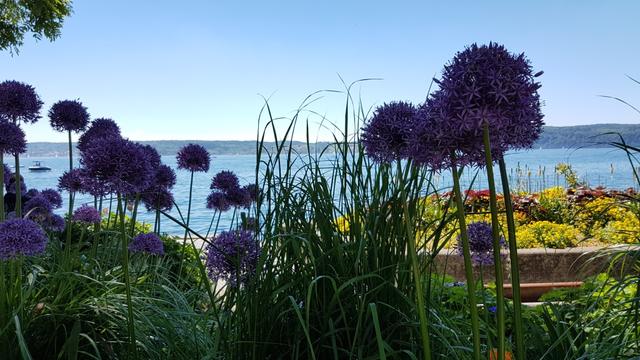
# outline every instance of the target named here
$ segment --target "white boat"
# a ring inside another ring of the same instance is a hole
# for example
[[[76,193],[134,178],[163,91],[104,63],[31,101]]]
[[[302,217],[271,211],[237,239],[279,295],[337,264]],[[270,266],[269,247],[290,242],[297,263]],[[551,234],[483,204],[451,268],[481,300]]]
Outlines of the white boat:
[[[42,165],[40,161],[34,161],[32,166],[28,167],[29,171],[50,171],[51,169],[52,168]]]

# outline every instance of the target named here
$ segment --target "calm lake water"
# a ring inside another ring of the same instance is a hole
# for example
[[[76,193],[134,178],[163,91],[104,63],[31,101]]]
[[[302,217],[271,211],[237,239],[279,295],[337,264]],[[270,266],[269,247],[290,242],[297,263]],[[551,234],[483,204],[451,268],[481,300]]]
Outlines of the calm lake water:
[[[571,164],[580,177],[591,185],[601,185],[611,188],[623,189],[634,186],[631,167],[624,152],[612,149],[540,149],[507,154],[506,160],[510,173],[510,183],[512,187],[530,191],[537,191],[543,188],[556,185],[565,185],[564,179],[554,172],[556,164],[563,162]],[[195,173],[191,222],[192,229],[204,234],[208,229],[213,212],[206,208],[206,198],[210,191],[209,188],[211,177],[221,170],[233,170],[244,185],[255,181],[255,155],[221,155],[213,157],[211,167],[208,173]],[[20,160],[26,167],[21,170],[28,188],[44,189],[57,187],[58,178],[68,168],[68,159],[61,157],[53,158],[33,157]],[[186,212],[189,188],[189,172],[176,170],[177,178],[177,183],[173,190],[175,198],[182,212]],[[183,232],[180,227],[167,219],[162,219],[162,230],[174,234]],[[48,172],[29,172],[26,168],[36,160],[53,169]],[[154,214],[147,214],[143,206],[139,215],[139,220],[153,224]],[[449,186],[449,176],[443,175],[435,179],[442,188]],[[176,169],[175,156],[163,156],[162,162]],[[94,203],[91,197],[79,195],[75,204]],[[221,218],[220,228],[225,229],[230,221],[231,211]],[[486,188],[486,179],[480,175],[474,184],[475,188]],[[463,181],[469,184],[472,172],[468,171],[463,177]],[[171,214],[178,217],[178,212],[174,209]]]

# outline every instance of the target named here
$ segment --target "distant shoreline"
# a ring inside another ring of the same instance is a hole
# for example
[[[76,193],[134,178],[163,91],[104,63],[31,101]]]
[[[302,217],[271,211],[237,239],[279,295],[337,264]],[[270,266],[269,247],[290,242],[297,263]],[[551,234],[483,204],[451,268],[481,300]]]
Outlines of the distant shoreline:
[[[609,133],[620,133],[624,138],[626,143],[635,146],[640,146],[640,124],[595,124],[591,125],[563,126],[546,126],[538,141],[534,144],[533,149],[547,149],[578,148],[582,147],[599,148],[607,147],[608,142],[620,140],[617,135],[602,135]],[[139,142],[155,147],[161,155],[175,155],[179,148],[189,143],[201,144],[213,154],[220,155],[250,155],[256,153],[256,140],[213,140],[209,141],[197,140],[153,140]],[[50,157],[67,156],[68,143],[44,142],[33,142],[28,144],[27,155],[31,157]],[[306,152],[307,147],[305,142],[295,140],[292,144],[294,150]],[[320,142],[313,144],[319,149],[329,146],[330,142]],[[266,148],[275,148],[275,142],[265,142]]]

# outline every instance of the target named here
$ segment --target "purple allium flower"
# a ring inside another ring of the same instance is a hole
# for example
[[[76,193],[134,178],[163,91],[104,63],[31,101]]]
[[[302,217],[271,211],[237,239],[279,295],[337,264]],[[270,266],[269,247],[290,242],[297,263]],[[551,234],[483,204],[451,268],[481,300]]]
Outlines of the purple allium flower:
[[[219,234],[207,248],[206,265],[210,277],[214,280],[224,280],[232,286],[237,286],[248,281],[250,277],[255,273],[257,261],[259,254],[259,246],[252,232],[243,230],[236,231],[226,231]]]
[[[96,224],[100,223],[101,219],[101,215],[99,211],[93,207],[85,204],[75,210],[73,213],[72,220],[88,224]]]
[[[210,155],[206,149],[203,146],[195,144],[188,144],[179,150],[177,157],[178,168],[196,172],[206,172],[209,170],[210,162]]]
[[[146,160],[150,165],[152,168],[157,169],[161,164],[161,157],[157,150],[152,146],[150,145],[144,145],[140,144],[141,148],[144,153]]]
[[[154,233],[148,233],[144,234],[140,234],[133,238],[128,248],[130,252],[135,253],[145,253],[153,255],[164,255],[164,245],[161,239]]]
[[[400,101],[382,105],[376,109],[371,119],[362,129],[361,141],[366,153],[377,162],[389,162],[400,159],[405,158],[407,149],[409,136],[413,128],[413,124],[415,120],[416,108],[410,103]]]
[[[50,203],[54,209],[59,209],[62,205],[62,198],[59,192],[53,189],[45,189],[41,191],[40,190],[40,194],[46,198]]]
[[[542,130],[543,120],[538,92],[541,85],[534,80],[540,73],[534,74],[530,65],[524,54],[516,55],[511,54],[501,45],[491,43],[483,46],[472,45],[457,54],[450,63],[445,66],[441,80],[434,80],[441,88],[431,96],[423,107],[418,111],[416,131],[421,135],[411,138],[411,155],[420,158],[421,151],[426,147],[437,149],[445,163],[453,150],[461,164],[484,165],[483,126],[488,125],[493,157],[497,160],[509,149],[529,148],[539,136]]]
[[[207,198],[207,208],[221,212],[224,212],[229,210],[231,206],[224,193],[217,191],[213,191]]]
[[[249,208],[252,203],[251,197],[249,193],[246,189],[242,188],[236,188],[231,190],[225,193],[227,200],[231,206],[239,208]]]
[[[4,170],[4,185],[6,186],[10,183],[12,176],[13,178],[13,173],[11,169],[5,164],[3,164]]]
[[[223,192],[228,192],[232,190],[236,189],[240,187],[238,177],[231,171],[224,170],[219,172],[213,177],[211,182],[210,189],[214,189],[219,190]]]
[[[29,189],[25,194],[24,192],[24,197],[29,198],[35,197],[36,196],[40,194],[40,192],[36,189]]]
[[[80,161],[86,170],[86,175],[104,185],[105,191],[119,193],[124,195],[143,192],[150,185],[154,174],[151,164],[147,162],[147,153],[142,145],[120,138],[106,138],[93,140],[90,148],[83,152]]]
[[[90,115],[80,101],[76,100],[63,100],[54,104],[49,111],[50,123],[54,130],[62,132],[67,131],[81,132],[87,127]]]
[[[20,154],[26,152],[26,138],[25,134],[21,128],[16,124],[9,122],[0,120],[0,152],[7,154],[13,154],[11,155]]]
[[[160,165],[156,170],[154,181],[155,186],[163,187],[169,189],[173,187],[176,183],[176,175],[173,169],[166,165]]]
[[[82,152],[86,151],[90,146],[89,144],[96,139],[102,139],[112,137],[121,137],[120,129],[116,123],[113,120],[105,118],[100,118],[92,121],[90,125],[84,133],[79,137],[78,141],[77,148]]]
[[[29,218],[34,219],[42,219],[48,217],[51,213],[53,209],[52,205],[46,197],[40,194],[37,194],[24,203],[23,210],[24,213],[29,215]]]
[[[151,188],[146,190],[141,196],[141,200],[145,206],[148,211],[155,211],[157,210],[166,211],[170,210],[173,206],[174,198],[172,194],[167,188],[155,186]]]
[[[41,254],[44,252],[48,239],[45,233],[41,227],[33,221],[25,219],[10,219],[0,223],[0,260],[7,260],[16,258],[22,256],[33,256]]]
[[[46,231],[55,232],[63,232],[66,226],[66,222],[65,220],[62,216],[55,214],[50,214],[50,216],[43,221],[41,225]]]
[[[83,169],[77,168],[70,171],[66,171],[59,179],[58,184],[58,189],[61,191],[73,192],[77,192],[81,190],[83,186]]]
[[[29,123],[35,123],[40,118],[39,113],[43,103],[32,86],[16,81],[5,81],[0,84],[0,120],[9,121],[16,123],[22,122]]]
[[[493,233],[491,224],[486,222],[479,222],[470,223],[467,227],[467,230],[470,250],[473,262],[478,265],[490,265],[494,263],[493,250]],[[463,254],[462,242],[461,241],[460,236],[458,236],[457,252],[461,255]],[[503,237],[500,237],[500,245],[503,249],[507,246]]]

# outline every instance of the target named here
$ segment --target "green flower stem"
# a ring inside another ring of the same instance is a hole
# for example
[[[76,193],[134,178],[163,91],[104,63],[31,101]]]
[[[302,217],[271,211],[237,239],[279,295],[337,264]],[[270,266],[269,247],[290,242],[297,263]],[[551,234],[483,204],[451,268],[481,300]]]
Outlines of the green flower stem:
[[[15,204],[15,209],[16,218],[22,218],[22,201],[20,181],[20,168],[19,155],[15,153],[15,192],[16,190],[15,197],[16,195]]]
[[[475,283],[473,275],[473,270],[468,235],[466,225],[464,206],[461,191],[458,171],[455,165],[451,169],[453,180],[453,189],[456,206],[456,210],[460,231],[460,238],[462,243],[465,272],[469,302],[469,307],[471,318],[472,332],[474,355],[475,360],[481,360],[480,334],[479,317],[477,306],[475,294]],[[452,153],[452,159],[455,164],[455,153]]]
[[[512,199],[508,181],[508,174],[504,160],[502,157],[499,161],[499,166],[504,197],[508,232],[508,237],[509,251],[511,266],[511,280],[513,292],[514,320],[516,355],[516,359],[521,360],[525,360],[524,341],[524,334],[522,324],[522,310],[519,271],[515,223]]]
[[[68,138],[69,156],[69,170],[72,171],[73,169],[73,155],[71,130],[69,130],[68,133]]]
[[[490,204],[491,220],[493,240],[493,247],[495,276],[497,311],[497,338],[498,360],[504,360],[505,352],[505,319],[504,296],[504,288],[503,271],[500,250],[500,232],[498,220],[497,198],[493,170],[493,162],[491,154],[490,142],[488,125],[485,123],[483,130],[483,140],[484,144],[486,168],[488,184],[490,195]]]
[[[192,193],[193,187],[194,171],[191,171],[190,180],[189,191],[188,206],[186,220],[186,226],[189,227],[190,221],[190,215],[192,203]],[[180,270],[179,274],[182,274],[182,264],[184,261],[186,253],[186,247],[187,237],[190,233],[186,227],[185,230],[183,242],[183,246],[181,250],[181,263]]]
[[[0,152],[0,162],[2,166],[0,166],[0,180],[2,183],[0,187],[0,221],[4,221],[5,219],[4,195],[4,153]]]
[[[134,202],[134,206],[132,211],[131,220],[130,233],[132,238],[135,234],[135,227],[137,215],[137,212],[140,199],[140,194],[136,194]]]
[[[137,359],[137,351],[133,311],[131,295],[131,287],[129,273],[129,261],[128,238],[126,230],[125,219],[121,195],[118,192],[117,199],[117,207],[120,214],[119,220],[120,222],[120,228],[122,245],[122,258],[126,297],[128,316],[129,353],[132,354],[134,359]]]
[[[423,356],[425,360],[431,360],[431,350],[428,327],[428,319],[426,313],[426,309],[422,284],[421,273],[416,253],[415,238],[410,220],[407,201],[406,200],[404,183],[402,180],[402,173],[401,164],[398,160],[398,183],[401,193],[401,200],[403,204],[403,212],[407,238],[407,244],[415,285],[417,307],[420,323],[420,330],[423,349]]]

